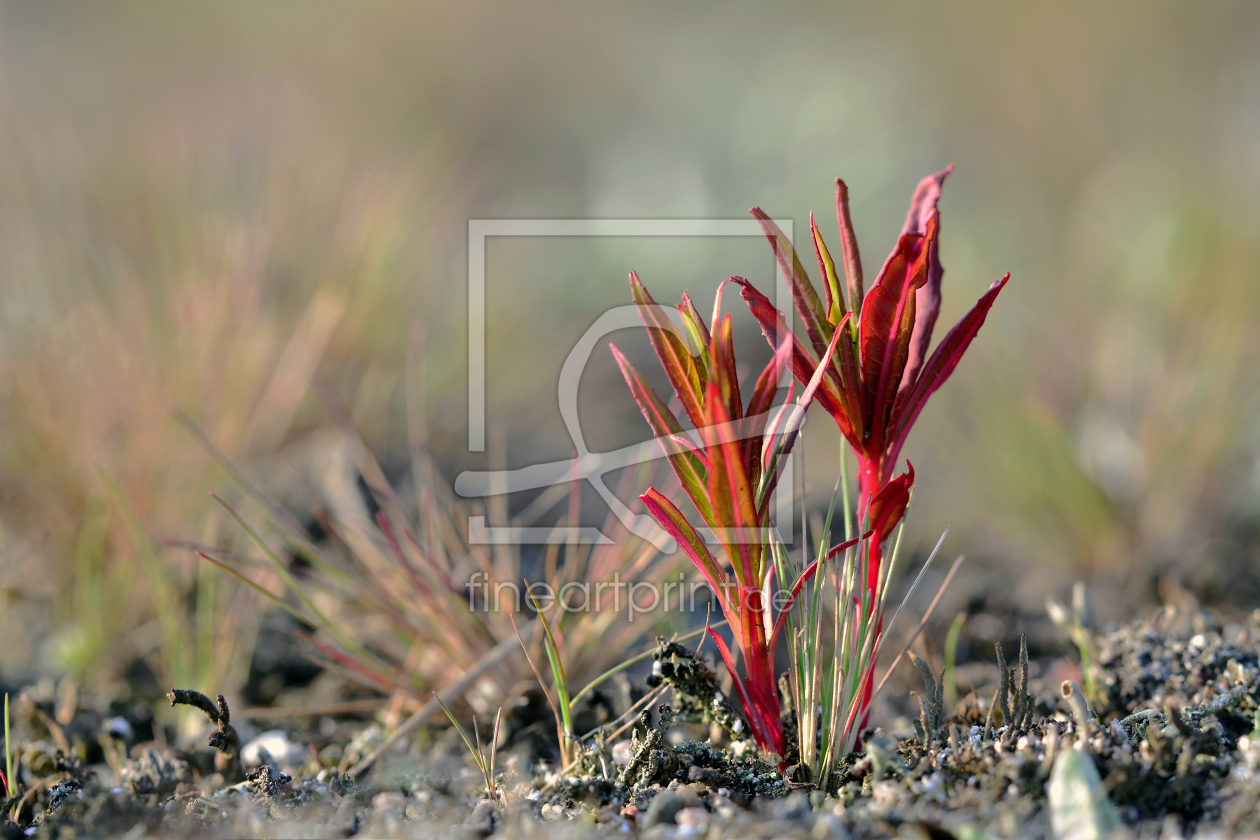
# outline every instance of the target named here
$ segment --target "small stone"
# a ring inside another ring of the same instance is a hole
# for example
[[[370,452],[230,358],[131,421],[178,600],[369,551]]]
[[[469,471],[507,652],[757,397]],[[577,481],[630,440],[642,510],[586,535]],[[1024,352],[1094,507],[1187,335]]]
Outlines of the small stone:
[[[641,823],[645,828],[664,823],[673,823],[678,812],[682,810],[684,806],[682,799],[673,791],[666,790],[654,797],[651,801]]]
[[[308,751],[281,730],[273,730],[263,733],[249,742],[241,748],[241,761],[250,768],[264,763],[263,754],[264,750],[280,768],[293,768],[303,763],[309,755]]]
[[[596,822],[601,824],[621,821],[620,809],[617,805],[607,804],[599,808],[596,813]]]
[[[689,785],[681,784],[677,787],[676,792],[683,804],[685,808],[695,808],[702,807],[703,803],[700,795]]]
[[[211,773],[200,780],[197,785],[200,795],[207,797],[212,796],[216,792],[225,787],[225,779],[222,773]]]
[[[703,807],[687,807],[678,811],[675,815],[674,820],[681,830],[679,834],[701,834],[707,830],[709,814]]]
[[[406,797],[402,794],[398,792],[382,792],[373,797],[371,803],[373,810],[402,813],[404,807],[406,802]]]
[[[497,807],[494,801],[487,799],[482,799],[465,822],[466,825],[484,836],[491,834],[495,827],[495,818],[497,814]]]
[[[564,818],[564,811],[561,806],[554,804],[544,804],[541,809],[541,816],[544,821],[556,821]]]

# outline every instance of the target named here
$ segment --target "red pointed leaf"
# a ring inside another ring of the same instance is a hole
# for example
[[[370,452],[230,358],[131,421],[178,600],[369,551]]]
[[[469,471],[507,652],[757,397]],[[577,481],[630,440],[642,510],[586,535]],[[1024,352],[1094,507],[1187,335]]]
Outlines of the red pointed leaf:
[[[836,225],[840,230],[840,247],[841,255],[844,259],[844,274],[845,290],[849,296],[849,310],[856,318],[862,307],[862,298],[865,294],[862,284],[862,255],[858,252],[857,235],[853,231],[853,220],[849,218],[849,185],[837,178],[836,183]]]
[[[754,713],[754,707],[751,699],[746,689],[744,680],[738,673],[734,660],[728,647],[725,642],[715,630],[709,627],[708,632],[719,652],[732,678],[732,682],[748,717],[751,729],[755,739],[762,746],[761,727]]]
[[[716,392],[724,407],[728,417],[734,421],[743,418],[743,405],[739,388],[733,344],[732,318],[728,313],[719,323],[715,323],[711,339],[710,354],[712,365],[712,377],[709,384],[716,385]],[[702,396],[702,405],[707,407],[707,400],[712,399],[713,390],[706,390]]]
[[[821,393],[820,387],[826,379],[825,373],[831,368],[825,361],[819,363],[813,372],[785,425],[783,441],[778,455],[774,474],[769,477],[760,491],[758,513],[759,521],[765,517],[771,495],[781,475],[804,420],[807,409],[817,394]],[[837,343],[847,336],[846,329],[852,317],[852,313],[847,313],[834,331],[830,344],[825,350],[825,358],[830,358],[835,352]]]
[[[869,428],[871,449],[881,451],[886,436],[887,420],[907,360],[909,343],[914,320],[915,290],[926,282],[926,257],[925,238],[917,235],[906,235],[901,237],[864,304],[861,328],[862,369],[866,412],[871,424]]]
[[[748,405],[740,433],[747,462],[746,467],[751,482],[755,487],[760,482],[762,470],[763,435],[771,418],[774,398],[778,390],[778,382],[792,352],[791,342],[784,341],[758,378]]]
[[[938,232],[929,245],[927,281],[916,293],[916,316],[905,373],[900,388],[901,393],[909,389],[927,357],[933,331],[940,310],[943,270],[939,258],[939,219],[938,215]],[[946,169],[923,178],[915,191],[902,233],[927,235],[929,219],[936,213],[943,183],[953,169],[952,163]]]
[[[785,750],[784,738],[782,733],[776,689],[772,676],[767,684],[761,684],[751,677],[745,680],[738,675],[730,650],[718,634],[710,627],[709,632],[732,677],[732,681],[743,705],[754,738],[761,749],[783,754]],[[750,664],[749,651],[744,647],[746,667]]]
[[[873,417],[875,398],[888,341],[896,313],[897,301],[886,285],[878,284],[867,293],[863,303],[860,325],[860,360],[862,383],[862,405],[864,422],[870,435],[878,424]]]
[[[901,519],[908,505],[910,492],[914,481],[914,471],[912,465],[907,461],[908,472],[887,482],[871,502],[869,516],[870,529],[874,534],[874,541],[878,543],[889,534]]]
[[[844,406],[844,412],[851,424],[848,438],[857,448],[865,440],[867,427],[864,415],[862,384],[857,347],[858,328],[856,311],[851,310],[849,319],[840,323],[843,336],[837,345],[835,367],[838,390]],[[843,424],[840,431],[845,431]]]
[[[703,424],[703,390],[705,383],[701,376],[701,369],[696,363],[678,329],[669,318],[664,307],[658,305],[634,272],[630,273],[630,283],[633,295],[641,318],[647,330],[650,342],[687,414],[693,425],[698,426]]]
[[[713,512],[713,526],[716,537],[723,544],[734,567],[736,579],[742,588],[760,581],[761,540],[754,499],[754,490],[744,466],[744,456],[735,428],[721,401],[716,383],[710,382],[707,395],[708,423],[702,430],[710,460],[708,488]]]
[[[910,429],[929,398],[950,376],[983,323],[998,294],[1010,279],[1009,273],[1002,278],[994,282],[973,308],[950,331],[936,348],[911,390],[897,399],[891,424],[894,431],[888,450],[887,464],[894,464]]]
[[[788,365],[793,349],[790,341],[783,341],[758,378],[745,415],[750,418],[767,413],[773,405],[774,397],[778,389],[778,383],[784,368]],[[761,429],[768,420],[768,416],[761,419]]]
[[[652,487],[639,497],[651,515],[675,540],[704,576],[714,593],[725,616],[734,627],[739,617],[731,608],[729,598],[729,581],[725,572],[712,556],[703,540],[678,509],[665,497]]]
[[[789,365],[794,377],[801,383],[808,382],[818,365],[818,359],[795,338],[788,330],[781,314],[764,295],[743,278],[733,278],[741,287],[741,294],[772,348],[779,348],[784,341],[791,341],[792,348]],[[836,421],[844,434],[853,440],[851,417],[844,408],[846,403],[837,387],[838,375],[830,372],[822,382],[817,395],[818,402]]]
[[[790,289],[794,303],[803,321],[807,336],[811,342],[815,354],[821,354],[827,343],[826,337],[831,332],[823,326],[827,323],[826,312],[790,241],[774,221],[759,208],[755,207],[749,209],[758,221],[771,244],[777,261]]]
[[[688,496],[696,506],[706,523],[711,523],[712,511],[708,501],[708,467],[696,453],[679,442],[684,432],[677,420],[656,394],[654,390],[641,376],[615,345],[609,345],[637,404],[668,457],[669,462]]]
[[[707,349],[710,343],[709,331],[693,301],[687,292],[683,292],[679,309],[684,318],[684,323],[689,324],[689,328],[694,328],[697,334],[692,338],[703,352]]]

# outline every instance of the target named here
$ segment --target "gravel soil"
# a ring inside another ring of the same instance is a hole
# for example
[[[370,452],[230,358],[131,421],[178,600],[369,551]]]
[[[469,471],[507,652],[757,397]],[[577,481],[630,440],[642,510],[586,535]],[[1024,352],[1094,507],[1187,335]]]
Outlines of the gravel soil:
[[[624,836],[733,838],[924,837],[1231,837],[1260,832],[1259,631],[1256,622],[1224,623],[1206,612],[1168,607],[1148,619],[1086,638],[1092,657],[1086,686],[1052,677],[1053,663],[1012,656],[1009,669],[988,665],[987,689],[972,692],[949,713],[940,711],[943,684],[925,664],[917,709],[907,696],[906,717],[867,735],[863,752],[848,759],[838,784],[826,792],[804,782],[800,767],[781,773],[740,742],[692,740],[704,729],[675,723],[672,707],[642,716],[625,741],[586,751],[572,775],[560,776],[547,762],[546,726],[505,724],[496,797],[486,798],[485,784],[452,729],[426,730],[386,754],[360,778],[345,773],[384,739],[381,727],[370,720],[293,719],[290,728],[263,732],[247,722],[232,724],[226,700],[173,691],[174,701],[199,707],[207,719],[208,733],[172,744],[133,706],[64,698],[46,685],[15,694],[13,730],[18,796],[3,805],[2,837],[548,837]],[[672,699],[682,720],[687,697]]]

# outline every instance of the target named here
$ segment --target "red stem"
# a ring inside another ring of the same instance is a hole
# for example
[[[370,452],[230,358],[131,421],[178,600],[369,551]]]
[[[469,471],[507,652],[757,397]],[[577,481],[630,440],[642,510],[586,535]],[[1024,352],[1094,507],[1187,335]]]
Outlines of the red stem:
[[[859,457],[858,488],[858,512],[859,522],[868,515],[871,501],[882,487],[883,466],[878,458]],[[867,589],[871,596],[871,602],[874,608],[874,599],[882,563],[882,543],[885,536],[883,533],[872,533],[869,539],[868,550]],[[855,744],[855,749],[860,748],[861,742],[860,732],[866,729],[869,722],[869,706],[873,692],[873,675],[875,663],[871,662],[864,678],[863,698],[861,705],[861,721],[858,740]],[[880,612],[878,622],[875,628],[876,638],[882,633],[882,612]]]
[[[764,605],[760,589],[747,586],[741,596],[740,621],[742,625],[743,651],[747,676],[746,685],[753,708],[747,710],[755,737],[764,749],[772,750],[782,756],[786,749],[781,724],[781,712],[774,666],[774,650],[770,648],[765,629]]]

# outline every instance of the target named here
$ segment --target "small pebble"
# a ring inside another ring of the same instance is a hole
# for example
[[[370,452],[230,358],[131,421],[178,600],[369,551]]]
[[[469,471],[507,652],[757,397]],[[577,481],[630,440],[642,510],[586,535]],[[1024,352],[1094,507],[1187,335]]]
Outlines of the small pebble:
[[[674,821],[680,828],[680,835],[685,836],[703,833],[707,830],[709,814],[703,807],[687,807],[678,811],[674,817]]]
[[[701,796],[695,791],[691,785],[684,784],[680,784],[676,790],[677,795],[686,808],[698,808],[703,806]]]
[[[303,763],[309,754],[305,748],[290,738],[283,730],[270,730],[249,741],[241,750],[241,760],[246,766],[255,767],[263,763],[262,750],[266,750],[274,762],[282,768],[294,767]]]
[[[651,801],[641,823],[645,828],[664,823],[673,823],[678,812],[682,810],[684,806],[682,799],[674,791],[666,790],[654,797]]]

